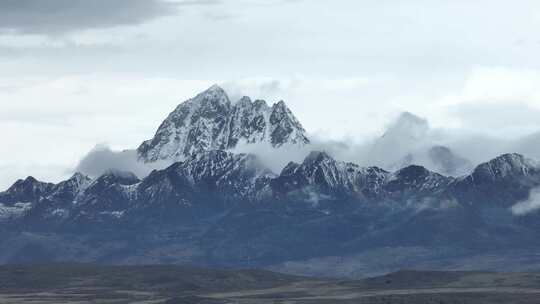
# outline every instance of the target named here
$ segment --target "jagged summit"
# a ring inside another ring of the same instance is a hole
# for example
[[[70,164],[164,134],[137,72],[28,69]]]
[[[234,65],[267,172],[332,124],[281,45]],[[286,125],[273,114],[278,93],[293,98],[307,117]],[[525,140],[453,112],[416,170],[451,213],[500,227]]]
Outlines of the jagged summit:
[[[273,181],[271,186],[276,193],[293,193],[302,192],[308,196],[310,201],[313,197],[313,193],[321,194],[327,198],[334,197],[358,197],[369,196],[376,192],[380,191],[382,184],[388,179],[389,173],[376,167],[361,167],[356,164],[338,161],[333,158],[325,152],[319,151],[313,151],[307,155],[301,164],[290,162],[283,170],[280,175]]]
[[[486,179],[491,180],[497,180],[518,177],[540,172],[540,167],[538,163],[519,154],[515,153],[508,153],[497,157],[487,162],[481,164],[476,167],[471,176],[476,180],[482,180]]]
[[[7,198],[14,199],[19,201],[24,202],[30,201],[48,191],[53,188],[53,184],[39,181],[31,176],[26,177],[28,178],[18,180],[10,187],[4,192],[4,196],[0,195],[0,203]]]
[[[269,144],[273,147],[279,147],[286,144],[301,145],[309,143],[303,127],[283,101],[270,106],[263,100],[252,101],[249,97],[245,96],[235,103],[231,102],[226,92],[216,84],[209,89],[182,103],[171,113],[160,126],[153,138],[142,143],[137,150],[140,159],[146,162],[151,162],[159,160],[181,160],[193,154],[204,151],[217,150],[226,150],[234,148],[241,143],[251,144],[264,142]]]
[[[205,92],[226,92],[217,84],[213,84],[212,86],[208,88]]]

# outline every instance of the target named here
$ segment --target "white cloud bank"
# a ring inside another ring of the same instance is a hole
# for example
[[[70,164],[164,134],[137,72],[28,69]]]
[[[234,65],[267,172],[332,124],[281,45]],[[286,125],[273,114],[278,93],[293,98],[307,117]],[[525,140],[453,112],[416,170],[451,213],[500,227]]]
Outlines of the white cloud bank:
[[[520,202],[511,207],[511,210],[514,215],[519,215],[517,216],[525,215],[530,213],[535,212],[540,209],[540,188],[536,188],[532,190],[531,191],[529,197],[527,200]]]
[[[167,161],[160,161],[147,164],[138,160],[137,152],[134,150],[114,151],[105,145],[98,145],[82,158],[75,171],[82,173],[91,177],[97,177],[111,170],[123,172],[132,172],[140,178],[143,178],[149,174],[153,169],[162,169],[170,165],[173,162]]]

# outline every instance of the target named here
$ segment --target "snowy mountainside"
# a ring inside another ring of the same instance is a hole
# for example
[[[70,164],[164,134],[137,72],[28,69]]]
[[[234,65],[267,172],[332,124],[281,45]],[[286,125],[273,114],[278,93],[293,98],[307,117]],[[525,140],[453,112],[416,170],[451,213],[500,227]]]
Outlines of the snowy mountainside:
[[[273,147],[279,147],[286,144],[297,145],[304,145],[310,142],[303,127],[283,101],[270,106],[263,100],[252,101],[249,97],[245,97],[233,104],[226,93],[221,87],[214,85],[205,91],[179,105],[162,123],[153,138],[142,143],[137,150],[140,159],[145,162],[151,162],[159,160],[180,160],[200,152],[214,150],[226,150],[234,148],[240,143],[257,143],[264,142],[269,143]]]
[[[195,154],[162,170],[155,170],[141,181],[133,173],[110,171],[93,180],[78,173],[66,181],[57,184],[43,183],[31,177],[18,181],[5,192],[0,193],[0,202],[5,207],[21,207],[50,212],[59,208],[68,208],[71,214],[86,214],[116,211],[129,213],[138,208],[156,206],[176,208],[174,203],[181,202],[183,207],[203,206],[208,200],[228,202],[217,209],[223,210],[243,202],[253,205],[278,204],[289,201],[310,201],[314,195],[329,201],[351,201],[358,206],[368,203],[394,203],[399,206],[404,201],[420,201],[424,198],[439,199],[454,199],[467,202],[474,198],[477,204],[491,205],[490,197],[509,186],[515,190],[499,196],[497,203],[503,199],[502,204],[508,207],[527,194],[528,190],[540,185],[540,165],[518,154],[506,154],[480,165],[469,175],[458,178],[444,176],[417,165],[411,165],[394,172],[389,172],[377,167],[362,167],[355,164],[335,160],[325,152],[311,152],[302,163],[289,163],[278,176],[266,168],[255,154],[236,154],[219,149]]]
[[[154,263],[171,262],[249,267],[270,265],[294,260],[356,253],[381,247],[398,249],[404,246],[445,246],[456,252],[489,248],[540,248],[538,212],[517,216],[512,214],[511,207],[527,198],[531,190],[540,186],[540,165],[517,154],[506,154],[478,166],[472,174],[457,178],[440,175],[416,164],[391,172],[375,167],[364,167],[336,160],[324,152],[312,152],[300,163],[291,162],[278,174],[271,173],[254,155],[213,150],[195,154],[162,170],[156,170],[141,180],[127,172],[110,171],[93,180],[78,173],[68,180],[57,184],[43,183],[30,177],[17,182],[5,192],[0,193],[1,248],[0,262],[18,261],[22,257],[35,261],[74,261],[124,263]]]

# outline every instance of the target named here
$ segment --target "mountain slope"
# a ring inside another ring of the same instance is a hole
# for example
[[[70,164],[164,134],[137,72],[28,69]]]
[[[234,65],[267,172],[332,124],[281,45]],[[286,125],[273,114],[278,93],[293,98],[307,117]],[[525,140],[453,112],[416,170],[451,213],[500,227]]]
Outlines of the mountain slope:
[[[13,206],[18,203],[30,203],[33,207],[43,203],[63,205],[71,205],[72,210],[86,206],[112,206],[126,209],[143,205],[158,205],[167,201],[175,203],[184,201],[189,206],[200,204],[204,197],[230,202],[234,205],[239,202],[248,202],[253,204],[295,200],[310,200],[313,194],[331,201],[350,200],[360,204],[367,202],[400,202],[408,200],[419,200],[423,197],[449,197],[465,202],[473,201],[487,205],[499,202],[507,207],[526,196],[530,190],[540,185],[540,165],[518,154],[506,154],[480,165],[469,175],[458,178],[448,177],[432,172],[421,166],[411,165],[395,172],[389,172],[376,167],[361,167],[355,164],[337,161],[324,152],[311,152],[300,164],[291,162],[277,175],[268,170],[256,156],[251,154],[239,154],[218,150],[193,155],[162,170],[155,170],[147,177],[140,181],[133,173],[111,171],[93,180],[78,173],[68,180],[55,185],[38,181],[31,177],[18,181],[5,192],[0,193],[0,202],[5,206]]]
[[[525,198],[530,190],[540,185],[540,166],[518,154],[506,154],[478,166],[471,175],[457,178],[443,176],[419,166],[412,165],[395,172],[388,172],[376,167],[361,167],[355,164],[337,161],[324,152],[311,152],[301,164],[291,163],[284,168],[280,174],[276,175],[266,168],[255,155],[238,154],[217,150],[196,154],[163,170],[156,170],[141,181],[131,173],[111,171],[93,180],[79,174],[57,185],[40,182],[32,178],[18,181],[5,192],[0,193],[0,202],[6,207],[13,207],[21,203],[27,208],[50,212],[41,216],[45,218],[54,213],[71,214],[70,218],[108,213],[115,214],[119,217],[128,218],[131,211],[143,208],[160,208],[174,213],[175,208],[185,209],[214,206],[216,212],[239,206],[246,203],[252,206],[243,211],[250,211],[258,206],[271,206],[286,205],[290,202],[349,201],[356,207],[368,204],[419,207],[425,207],[426,201],[455,200],[465,205],[474,204],[508,207]]]
[[[60,184],[43,183],[31,178],[19,181],[0,195],[2,222],[0,233],[0,263],[32,261],[58,261],[124,263],[157,263],[170,262],[227,266],[266,266],[333,256],[349,256],[386,248],[417,248],[408,250],[429,252],[433,259],[463,258],[446,252],[477,254],[504,248],[531,250],[540,249],[538,215],[534,213],[518,217],[511,214],[510,207],[527,197],[530,190],[540,186],[540,166],[518,154],[506,154],[477,167],[471,175],[459,178],[447,177],[413,165],[394,172],[337,161],[324,152],[313,152],[300,163],[291,163],[278,175],[271,172],[253,155],[216,150],[195,154],[162,170],[156,170],[142,180],[129,173],[112,171],[92,180],[79,174]]]

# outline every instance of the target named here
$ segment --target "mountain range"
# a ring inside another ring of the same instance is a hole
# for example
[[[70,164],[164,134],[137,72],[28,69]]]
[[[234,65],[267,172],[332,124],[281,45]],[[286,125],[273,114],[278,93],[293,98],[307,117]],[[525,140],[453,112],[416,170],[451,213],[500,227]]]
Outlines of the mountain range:
[[[273,172],[254,154],[234,153],[229,151],[240,144],[267,143],[276,148],[286,145],[307,146],[310,142],[303,127],[283,101],[270,106],[261,100],[251,101],[247,96],[232,104],[223,88],[214,87],[179,105],[160,126],[153,138],[141,144],[136,153],[143,163],[169,159],[175,163],[141,179],[132,173],[114,170],[93,178],[77,173],[67,180],[56,184],[41,182],[32,177],[16,181],[7,191],[0,193],[0,263],[52,262],[94,262],[120,264],[178,263],[227,267],[260,267],[300,274],[324,274],[359,277],[406,267],[502,268],[509,267],[531,270],[540,268],[540,260],[533,253],[540,248],[540,218],[535,211],[519,216],[512,213],[512,206],[528,201],[530,192],[540,186],[540,164],[518,153],[505,154],[481,164],[458,177],[437,173],[411,163],[393,171],[336,160],[324,151],[313,151],[300,162],[291,162],[279,172]],[[430,155],[452,170],[466,163],[446,147],[430,147]],[[481,266],[470,262],[479,257],[487,257]]]

